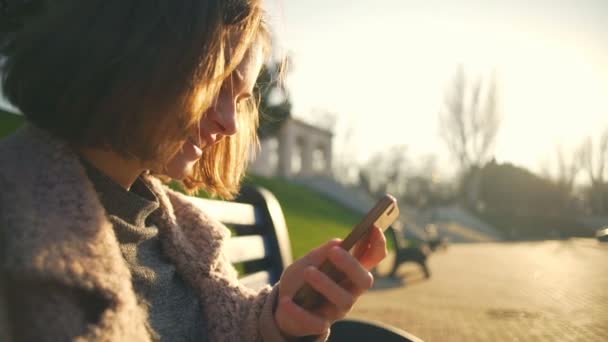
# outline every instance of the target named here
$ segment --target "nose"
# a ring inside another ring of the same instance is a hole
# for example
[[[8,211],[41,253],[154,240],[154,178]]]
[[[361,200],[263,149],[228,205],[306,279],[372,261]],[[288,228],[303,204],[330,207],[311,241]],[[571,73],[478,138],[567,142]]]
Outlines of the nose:
[[[221,134],[226,135],[234,135],[238,131],[237,110],[237,106],[234,100],[230,99],[219,99],[213,111],[213,118]]]

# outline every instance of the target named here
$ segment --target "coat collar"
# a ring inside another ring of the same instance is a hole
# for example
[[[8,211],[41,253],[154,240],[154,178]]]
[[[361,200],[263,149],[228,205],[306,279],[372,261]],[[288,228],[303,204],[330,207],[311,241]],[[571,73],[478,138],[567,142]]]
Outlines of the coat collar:
[[[28,126],[1,143],[0,152],[3,167],[0,176],[4,185],[8,185],[8,190],[2,194],[2,216],[4,229],[11,230],[5,234],[7,248],[2,260],[7,268],[35,276],[46,277],[69,284],[81,282],[88,287],[112,289],[125,287],[130,281],[129,271],[123,261],[111,226],[93,188],[75,154],[66,145],[40,129]],[[113,277],[100,277],[109,268],[115,272]]]
[[[76,154],[64,143],[47,132],[32,126],[27,126],[0,142],[0,198],[0,259],[2,270],[12,275],[44,279],[99,292],[113,304],[114,309],[106,313],[106,330],[110,327],[120,330],[120,325],[115,322],[118,313],[137,316],[137,306],[131,283],[130,273],[122,256],[112,227],[90,181]],[[205,289],[199,289],[200,279],[210,274],[219,260],[220,246],[229,235],[229,231],[221,224],[209,218],[192,204],[185,195],[169,190],[156,177],[146,176],[144,180],[159,199],[160,208],[153,215],[163,242],[163,250],[174,262],[181,275],[201,294]],[[134,327],[132,317],[128,324]],[[100,327],[104,326],[103,318]]]

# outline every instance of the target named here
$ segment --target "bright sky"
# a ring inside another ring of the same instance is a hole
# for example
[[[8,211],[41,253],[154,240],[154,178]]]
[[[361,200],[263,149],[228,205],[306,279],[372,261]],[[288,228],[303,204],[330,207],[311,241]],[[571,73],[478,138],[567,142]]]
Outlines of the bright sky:
[[[553,157],[556,145],[560,142],[566,149],[575,147],[586,135],[598,135],[608,122],[608,0],[512,0],[508,1],[488,0],[266,0],[272,16],[280,51],[290,53],[294,65],[287,81],[292,96],[295,117],[312,120],[314,109],[324,109],[337,113],[337,144],[344,131],[351,129],[356,139],[348,144],[357,150],[359,160],[365,160],[369,155],[390,145],[406,144],[412,154],[437,154],[444,168],[450,166],[446,148],[439,136],[438,112],[444,90],[458,63],[464,63],[471,70],[482,73],[495,68],[498,78],[502,122],[494,152],[499,161],[509,161],[537,170],[542,160]]]

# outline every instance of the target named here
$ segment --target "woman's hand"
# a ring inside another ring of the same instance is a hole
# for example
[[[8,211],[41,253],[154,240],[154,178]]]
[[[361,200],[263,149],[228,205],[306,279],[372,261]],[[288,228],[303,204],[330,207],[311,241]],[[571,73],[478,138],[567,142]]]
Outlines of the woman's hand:
[[[373,277],[369,270],[378,264],[387,254],[385,238],[381,230],[374,227],[369,234],[354,247],[353,255],[339,247],[341,240],[332,240],[315,249],[286,268],[279,285],[279,298],[274,317],[277,324],[283,333],[288,336],[296,336],[317,335],[325,333],[333,322],[346,316],[359,297],[373,285]],[[327,299],[323,305],[313,311],[308,311],[293,302],[292,298],[305,281]],[[338,284],[317,269],[327,258],[346,276]]]

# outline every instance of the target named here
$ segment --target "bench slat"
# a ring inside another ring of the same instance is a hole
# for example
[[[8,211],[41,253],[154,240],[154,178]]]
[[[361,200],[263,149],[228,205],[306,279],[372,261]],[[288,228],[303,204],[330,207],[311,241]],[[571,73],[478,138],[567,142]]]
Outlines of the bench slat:
[[[225,224],[250,225],[254,225],[260,221],[257,217],[255,207],[250,204],[224,201],[212,200],[195,197],[191,197],[194,204],[198,206],[207,214]]]
[[[246,261],[257,260],[265,258],[268,254],[269,249],[270,249],[266,240],[262,235],[249,235],[247,236],[235,236],[226,241],[225,251],[230,259],[231,263],[237,263]]]
[[[254,290],[258,290],[262,288],[267,285],[272,284],[270,271],[258,271],[260,272],[253,273],[244,277],[240,278],[240,282],[244,285]]]

